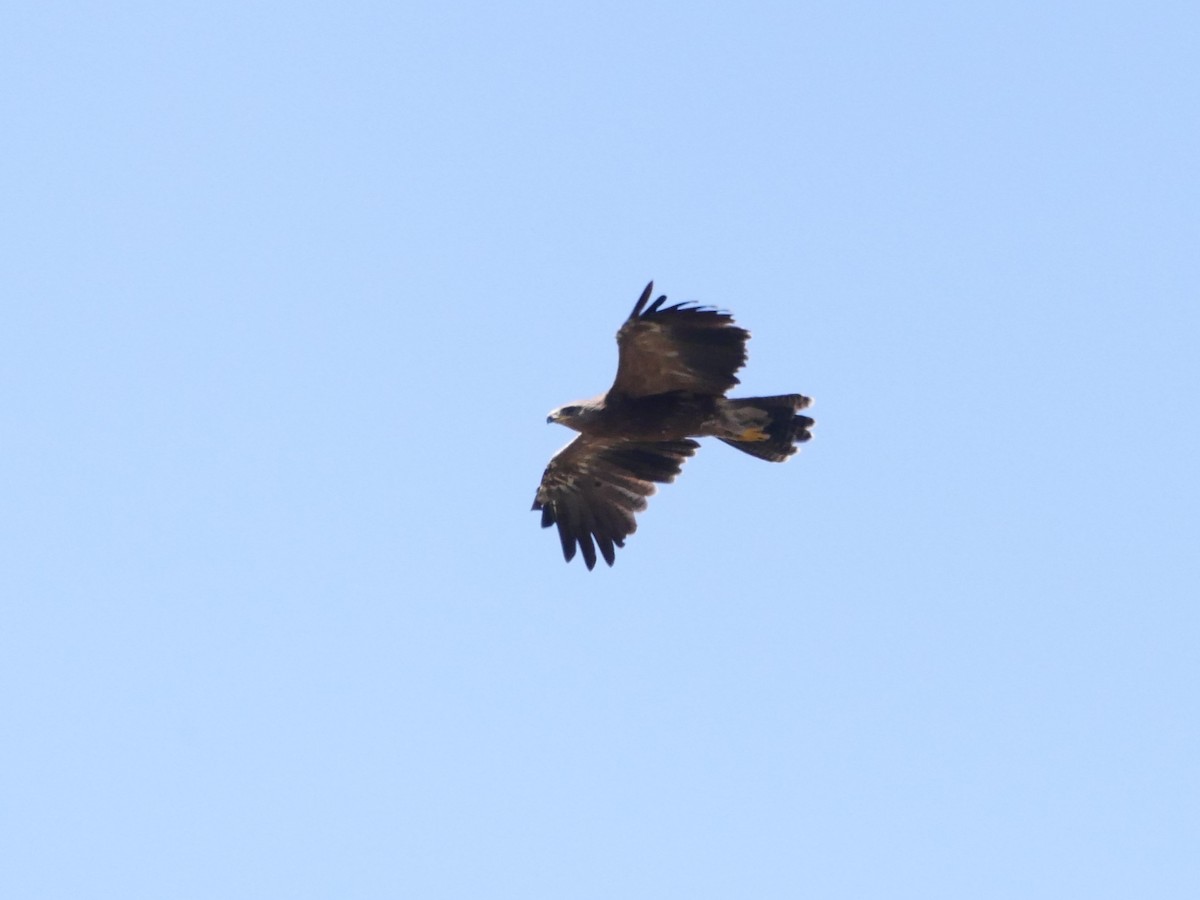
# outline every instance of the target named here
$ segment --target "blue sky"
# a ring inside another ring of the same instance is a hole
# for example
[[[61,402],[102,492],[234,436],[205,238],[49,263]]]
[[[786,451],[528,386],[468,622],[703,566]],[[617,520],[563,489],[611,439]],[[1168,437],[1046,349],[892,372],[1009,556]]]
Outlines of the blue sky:
[[[0,367],[4,457],[0,626],[0,894],[27,898],[496,897],[1193,897],[1200,886],[1200,713],[1198,696],[1200,284],[1197,11],[1188,3],[229,4],[20,4],[0,19],[3,139]],[[614,333],[649,278],[673,298],[728,307],[753,334],[744,393],[802,392],[815,397],[816,439],[783,467],[708,444],[655,499],[612,570],[568,565],[529,507],[544,464],[569,433],[543,423],[548,409],[607,388],[615,367]]]

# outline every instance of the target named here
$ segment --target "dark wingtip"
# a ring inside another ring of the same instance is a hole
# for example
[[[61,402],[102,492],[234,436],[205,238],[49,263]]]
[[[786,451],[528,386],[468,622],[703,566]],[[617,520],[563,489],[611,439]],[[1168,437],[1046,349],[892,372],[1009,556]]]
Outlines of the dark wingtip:
[[[653,291],[653,280],[651,280],[645,288],[631,313],[630,318],[635,318],[640,314],[648,301]]]

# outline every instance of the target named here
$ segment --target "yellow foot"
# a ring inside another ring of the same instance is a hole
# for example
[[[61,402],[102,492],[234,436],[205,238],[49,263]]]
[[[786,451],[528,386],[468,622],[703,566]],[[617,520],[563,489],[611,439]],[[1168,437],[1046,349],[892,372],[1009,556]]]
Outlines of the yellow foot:
[[[754,427],[744,430],[735,440],[746,442],[759,442],[769,440],[769,435],[761,428]]]

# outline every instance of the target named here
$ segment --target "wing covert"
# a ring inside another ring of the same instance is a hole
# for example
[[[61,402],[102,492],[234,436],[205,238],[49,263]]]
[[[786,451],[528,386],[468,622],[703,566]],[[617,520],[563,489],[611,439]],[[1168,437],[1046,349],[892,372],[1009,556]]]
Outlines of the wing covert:
[[[730,314],[713,308],[684,302],[665,307],[665,294],[650,302],[654,286],[652,281],[641,295],[630,316],[617,333],[619,360],[617,374],[609,394],[639,397],[675,391],[722,395],[739,382],[735,374],[745,363],[748,331],[735,325]]]
[[[640,442],[607,441],[580,435],[552,458],[543,475],[532,508],[542,512],[541,527],[557,525],[564,557],[569,563],[580,550],[589,571],[597,562],[597,550],[608,565],[614,565],[616,547],[623,547],[625,538],[636,530],[636,514],[647,507],[647,498],[656,491],[655,483],[669,483],[678,475],[685,460],[694,454],[699,445],[696,441]]]

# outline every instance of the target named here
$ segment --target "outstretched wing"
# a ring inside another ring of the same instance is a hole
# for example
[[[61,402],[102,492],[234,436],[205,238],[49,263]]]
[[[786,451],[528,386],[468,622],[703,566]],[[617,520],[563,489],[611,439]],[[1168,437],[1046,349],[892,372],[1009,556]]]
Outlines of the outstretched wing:
[[[580,435],[553,457],[545,471],[532,508],[542,512],[542,528],[557,524],[565,559],[569,562],[580,548],[589,571],[597,564],[596,545],[609,567],[614,563],[615,547],[624,547],[624,539],[636,530],[635,514],[647,508],[647,497],[656,492],[655,483],[669,483],[678,475],[685,460],[694,454],[699,445],[693,440],[658,442],[629,442],[598,439]]]
[[[608,396],[638,397],[675,391],[685,391],[710,395],[722,395],[739,382],[734,373],[746,362],[745,345],[750,333],[735,325],[730,314],[712,308],[685,303],[664,307],[665,295],[648,304],[653,288],[652,281],[640,297],[629,318],[618,331],[619,361],[617,375]]]

